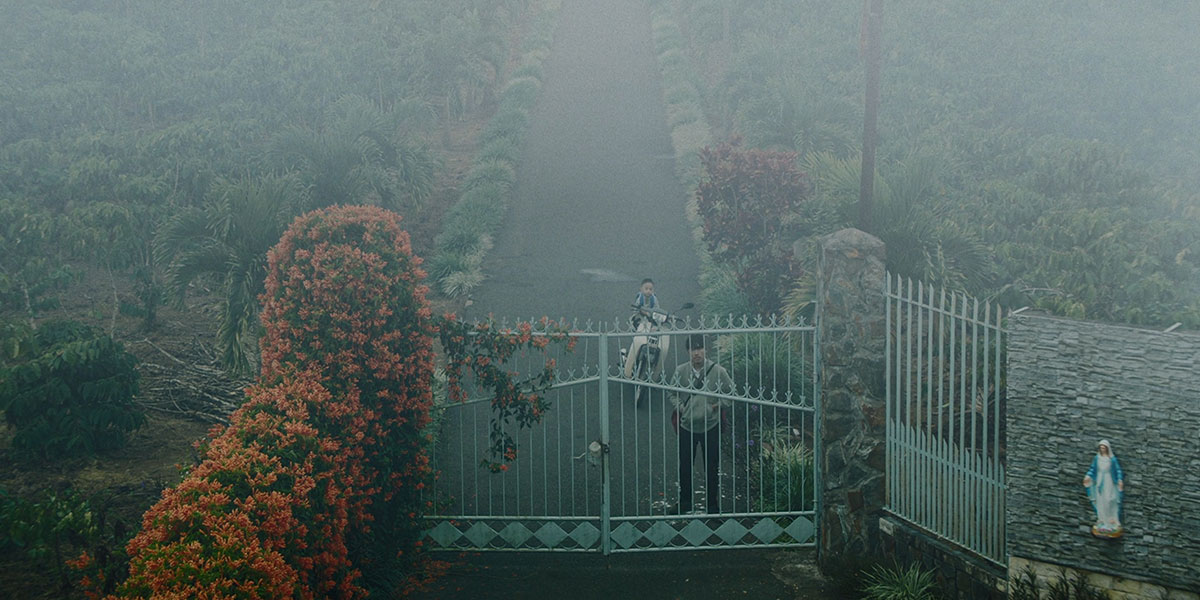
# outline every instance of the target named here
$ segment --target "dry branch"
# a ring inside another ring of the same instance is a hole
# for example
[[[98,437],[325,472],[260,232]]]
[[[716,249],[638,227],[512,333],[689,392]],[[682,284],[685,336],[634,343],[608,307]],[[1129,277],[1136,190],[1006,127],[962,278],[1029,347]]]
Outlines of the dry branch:
[[[161,356],[169,360],[166,364],[144,358],[139,368],[142,375],[142,391],[137,401],[147,409],[186,417],[206,422],[229,424],[228,416],[244,402],[244,389],[252,380],[231,377],[216,365],[212,354],[194,339],[189,355],[203,357],[204,362],[182,359],[148,339],[131,342],[130,346],[143,345],[151,347]]]

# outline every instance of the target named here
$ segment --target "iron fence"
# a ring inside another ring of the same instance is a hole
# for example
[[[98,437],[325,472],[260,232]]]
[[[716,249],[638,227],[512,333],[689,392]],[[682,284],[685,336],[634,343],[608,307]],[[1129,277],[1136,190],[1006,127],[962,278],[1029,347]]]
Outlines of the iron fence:
[[[1002,308],[979,300],[888,274],[886,281],[886,361],[887,509],[898,517],[1000,566],[1008,564],[1005,540],[1005,333]]]

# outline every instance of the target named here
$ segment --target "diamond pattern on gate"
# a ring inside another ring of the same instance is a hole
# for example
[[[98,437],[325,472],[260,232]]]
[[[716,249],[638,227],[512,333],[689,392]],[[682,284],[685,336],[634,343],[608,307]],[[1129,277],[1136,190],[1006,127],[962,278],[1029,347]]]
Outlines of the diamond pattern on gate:
[[[612,531],[611,535],[611,539],[624,549],[634,545],[642,535],[632,523],[625,522]]]
[[[812,542],[817,529],[809,517],[797,516],[782,528],[775,518],[762,518],[749,529],[737,519],[726,519],[714,530],[702,519],[689,520],[681,529],[677,529],[679,522],[657,521],[643,531],[638,524],[627,522],[620,524],[611,533],[611,539],[621,549],[670,547],[673,539],[680,535],[690,546],[706,546],[713,534],[726,546],[754,545],[755,541],[745,539],[748,533],[760,543],[786,542],[803,544]],[[559,523],[548,522],[533,530],[534,524],[511,522],[498,532],[486,523],[476,522],[464,532],[449,521],[442,521],[425,533],[439,548],[461,547],[466,544],[479,548],[491,547],[502,542],[502,547],[523,548],[532,538],[542,543],[542,549],[556,549],[569,538],[581,549],[593,549],[601,536],[599,529],[590,522],[581,522],[568,533]],[[783,533],[791,538],[786,540],[778,540]]]
[[[650,527],[644,534],[647,540],[651,542],[654,547],[662,547],[667,546],[672,539],[677,535],[677,531],[668,523],[664,521],[659,521]]]
[[[486,547],[496,535],[496,532],[489,526],[481,522],[477,522],[463,535],[477,548],[482,548]]]
[[[703,521],[697,519],[690,522],[678,533],[693,546],[701,546],[710,537],[713,532]]]
[[[715,534],[727,545],[735,545],[745,536],[748,531],[746,527],[734,519],[729,519],[716,529]]]
[[[566,532],[555,523],[551,522],[545,524],[536,532],[535,537],[540,541],[548,548],[555,548],[564,540],[568,537]]]
[[[592,548],[601,535],[599,529],[594,525],[588,522],[582,522],[568,535],[579,544],[581,548]]]
[[[448,521],[442,521],[435,527],[427,531],[428,536],[441,547],[450,547],[462,536],[461,532]]]
[[[784,533],[787,533],[796,543],[804,543],[812,540],[815,534],[815,527],[811,520],[804,517],[796,517],[791,524],[784,529]]]
[[[750,533],[764,543],[771,544],[784,530],[772,518],[767,517],[762,519],[750,529]]]
[[[522,523],[512,522],[503,529],[499,534],[502,539],[508,543],[509,547],[518,548],[522,546],[534,534],[526,527]]]

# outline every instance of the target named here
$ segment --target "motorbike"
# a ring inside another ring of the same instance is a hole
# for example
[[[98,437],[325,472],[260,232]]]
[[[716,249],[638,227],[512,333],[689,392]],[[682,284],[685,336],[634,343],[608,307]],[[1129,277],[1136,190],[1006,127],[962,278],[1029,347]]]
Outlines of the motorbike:
[[[621,349],[621,357],[624,377],[628,379],[649,382],[653,374],[661,371],[661,358],[669,351],[670,335],[662,332],[665,326],[682,320],[674,314],[637,305],[631,305],[634,314],[629,319],[635,334],[628,349]],[[635,384],[633,393],[636,406],[640,406],[649,395],[651,387]],[[680,311],[693,308],[694,304],[689,302],[682,305]]]

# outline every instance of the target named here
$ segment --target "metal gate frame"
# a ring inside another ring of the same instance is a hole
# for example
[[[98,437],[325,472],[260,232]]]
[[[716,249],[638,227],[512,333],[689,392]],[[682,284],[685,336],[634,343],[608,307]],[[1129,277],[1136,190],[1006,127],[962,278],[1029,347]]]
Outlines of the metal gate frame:
[[[490,422],[489,397],[472,395],[468,402],[441,406],[435,466],[441,476],[429,494],[436,513],[427,517],[426,543],[433,550],[474,551],[499,550],[533,551],[618,552],[754,547],[815,547],[818,529],[820,474],[818,466],[820,391],[817,328],[803,323],[730,317],[685,324],[663,333],[671,342],[652,380],[638,383],[653,390],[645,407],[632,406],[632,380],[626,377],[616,357],[636,333],[618,322],[595,331],[575,329],[576,355],[557,355],[558,382],[546,393],[555,408],[538,424],[514,432],[519,444],[530,452],[521,455],[507,472],[494,473],[478,468],[480,427]],[[671,367],[686,360],[682,342],[691,334],[703,334],[712,350],[708,357],[734,375],[736,389],[709,394],[731,404],[721,429],[720,509],[716,514],[673,510],[671,498],[678,495],[678,442],[669,428],[666,395],[694,391],[671,378]],[[530,364],[541,364],[546,356],[528,357]],[[551,482],[559,486],[552,497]]]

